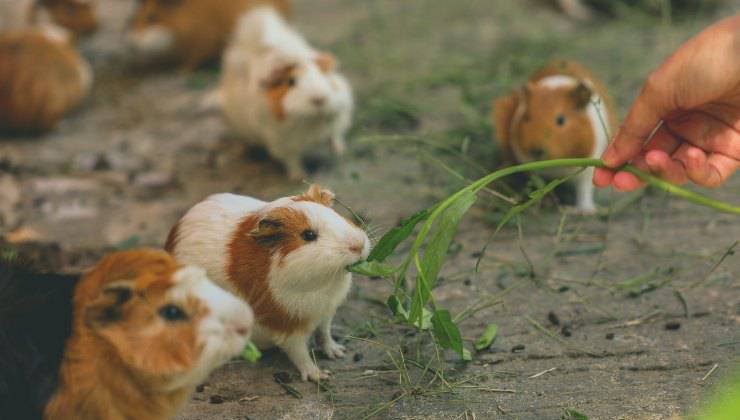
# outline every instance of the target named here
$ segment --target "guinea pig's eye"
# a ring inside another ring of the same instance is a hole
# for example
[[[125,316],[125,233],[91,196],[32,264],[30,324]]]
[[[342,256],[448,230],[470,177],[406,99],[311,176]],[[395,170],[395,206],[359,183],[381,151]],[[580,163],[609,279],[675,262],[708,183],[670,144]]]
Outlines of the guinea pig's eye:
[[[566,121],[566,117],[562,114],[559,114],[556,118],[556,123],[558,126],[562,126],[564,125]]]
[[[301,235],[302,239],[308,242],[316,241],[318,238],[318,234],[314,230],[308,229],[304,231],[303,231]]]
[[[174,321],[187,320],[188,316],[183,309],[177,306],[172,304],[168,304],[160,308],[158,314],[164,319],[168,321]]]
[[[287,79],[286,84],[290,87],[291,87],[295,86],[296,82],[296,79],[293,77],[289,77],[291,78]]]

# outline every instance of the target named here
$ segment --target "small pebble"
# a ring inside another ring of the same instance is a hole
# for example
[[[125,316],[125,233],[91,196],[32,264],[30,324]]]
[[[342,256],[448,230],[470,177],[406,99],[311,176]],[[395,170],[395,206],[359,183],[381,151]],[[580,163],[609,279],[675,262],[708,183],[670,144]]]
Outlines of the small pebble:
[[[605,335],[605,338],[608,340],[613,340],[615,336],[615,334],[611,332]]]
[[[665,329],[668,330],[676,330],[680,329],[681,325],[680,322],[673,321],[665,324]]]
[[[558,316],[552,311],[550,311],[547,316],[547,317],[549,321],[552,325],[558,326],[560,325],[560,321]]]
[[[566,337],[570,337],[572,336],[572,332],[570,327],[566,325],[567,326],[563,326],[561,330],[561,334]]]
[[[358,362],[362,360],[364,356],[363,355],[362,353],[355,353],[353,357],[353,361],[356,362]]]
[[[289,373],[284,371],[274,373],[273,377],[276,382],[286,384],[292,382],[292,380]]]
[[[463,285],[470,286],[472,284],[472,280],[470,278],[466,278],[463,283],[465,284]]]
[[[196,387],[196,392],[203,392],[205,388],[205,384],[201,384]]]
[[[209,403],[214,404],[220,404],[224,402],[224,398],[218,395],[211,395],[209,399]]]
[[[520,352],[524,350],[525,350],[525,345],[519,344],[517,345],[516,345],[511,348],[511,352],[514,353]]]
[[[566,286],[561,286],[558,290],[559,293],[563,293],[569,291],[570,289],[570,287]]]

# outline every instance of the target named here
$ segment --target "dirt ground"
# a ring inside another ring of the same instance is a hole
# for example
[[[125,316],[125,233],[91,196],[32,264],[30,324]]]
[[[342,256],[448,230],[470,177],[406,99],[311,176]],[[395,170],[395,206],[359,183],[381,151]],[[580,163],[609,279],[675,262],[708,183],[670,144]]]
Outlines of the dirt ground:
[[[513,224],[497,235],[475,273],[475,261],[499,217],[491,198],[465,218],[435,294],[437,303],[456,314],[475,304],[490,307],[476,312],[460,324],[464,338],[472,343],[490,322],[499,325],[497,340],[465,365],[452,353],[437,354],[427,334],[394,324],[383,303],[392,289],[385,281],[357,277],[350,299],[338,312],[334,333],[350,350],[346,360],[328,361],[317,354],[321,366],[331,370],[334,378],[324,387],[300,382],[285,356],[271,351],[255,365],[237,360],[218,370],[198,391],[178,419],[356,419],[370,417],[396,419],[558,419],[570,408],[596,419],[662,419],[685,414],[730,371],[740,349],[740,259],[729,249],[740,237],[738,220],[652,191],[629,202],[616,193],[600,192],[599,203],[612,214],[597,218],[570,215],[549,204],[522,217],[521,234]],[[579,58],[605,80],[623,113],[650,69],[691,34],[718,17],[740,10],[736,1],[715,14],[672,21],[642,17],[579,25],[532,1],[337,0],[296,0],[295,23],[318,45],[335,52],[356,90],[358,110],[348,158],[322,170],[311,179],[334,189],[341,201],[368,218],[381,234],[403,217],[434,202],[461,185],[424,156],[430,153],[472,178],[493,167],[494,153],[487,116],[492,96],[505,93],[551,55]],[[96,87],[88,103],[48,135],[38,139],[15,138],[0,140],[0,231],[8,240],[35,239],[16,248],[54,269],[83,270],[109,249],[162,245],[170,227],[190,205],[211,193],[229,191],[271,199],[306,188],[286,181],[277,164],[248,157],[241,142],[229,136],[218,114],[203,108],[203,100],[217,81],[216,69],[186,75],[171,71],[150,71],[131,66],[120,36],[134,1],[102,0],[104,25],[100,33],[81,46],[96,68]],[[418,144],[413,138],[429,139],[459,150],[476,165],[465,165],[437,148]],[[740,176],[710,195],[738,204]],[[273,378],[289,373],[289,392]]]

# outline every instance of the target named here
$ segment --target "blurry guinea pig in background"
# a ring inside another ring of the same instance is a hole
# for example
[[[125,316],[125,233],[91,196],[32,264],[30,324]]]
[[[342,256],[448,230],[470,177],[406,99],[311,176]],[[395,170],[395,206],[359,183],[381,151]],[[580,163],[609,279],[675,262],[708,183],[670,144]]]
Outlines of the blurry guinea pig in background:
[[[138,5],[127,33],[128,42],[138,60],[144,62],[161,61],[178,63],[183,70],[192,70],[207,62],[218,59],[239,17],[246,11],[257,6],[268,5],[273,7],[286,17],[290,12],[290,0],[138,0]]]
[[[63,116],[81,103],[88,94],[92,84],[92,72],[88,63],[74,48],[73,41],[80,36],[93,32],[98,26],[95,0],[0,0],[0,132],[7,134],[41,134],[54,128]]]
[[[60,39],[43,30],[30,28],[0,34],[0,132],[14,134],[41,134],[54,128],[62,117],[71,110],[81,104],[90,91],[92,80],[92,72],[88,63],[67,40]]]
[[[509,96],[498,98],[493,103],[493,117],[498,145],[508,163],[522,163],[543,160],[569,158],[599,158],[607,146],[610,132],[615,121],[614,108],[605,88],[586,68],[576,62],[556,59],[534,74],[523,87],[514,90]],[[596,210],[591,179],[593,170],[589,168],[576,177],[576,208],[583,213],[592,213]],[[570,171],[551,171],[549,175],[558,177]]]
[[[93,33],[98,28],[97,5],[97,0],[0,0],[0,31],[18,30],[30,27],[39,27],[48,30],[54,29],[71,37],[76,38]]]
[[[306,175],[304,164],[309,154],[331,146],[336,155],[342,155],[345,149],[345,136],[351,125],[353,106],[353,96],[349,81],[337,70],[337,62],[333,55],[315,49],[272,8],[263,7],[254,10],[241,18],[224,55],[223,72],[219,91],[222,110],[229,126],[242,140],[253,145],[264,146],[272,157],[283,163],[291,180],[302,180]]]
[[[172,418],[198,385],[217,367],[238,354],[244,347],[252,329],[253,315],[248,305],[210,281],[202,269],[190,266],[182,267],[166,252],[158,250],[130,250],[111,254],[105,257],[89,272],[81,276],[66,276],[34,273],[0,259],[0,414],[9,419],[43,418],[84,420],[113,419],[162,420]]]

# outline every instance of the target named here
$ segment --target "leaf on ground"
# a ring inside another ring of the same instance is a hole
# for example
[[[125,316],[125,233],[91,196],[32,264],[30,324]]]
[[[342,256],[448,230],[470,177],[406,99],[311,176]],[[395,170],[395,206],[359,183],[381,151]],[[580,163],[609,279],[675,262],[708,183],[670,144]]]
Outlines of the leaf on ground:
[[[414,229],[418,223],[426,219],[433,209],[429,208],[419,212],[401,221],[398,226],[392,229],[385,234],[375,246],[368,257],[367,261],[373,261],[382,262],[393,253],[397,246],[409,237],[413,233]]]
[[[354,273],[370,277],[381,277],[386,278],[398,271],[398,268],[376,261],[363,261],[347,267],[347,270]]]
[[[489,324],[474,345],[475,350],[480,351],[485,349],[491,346],[497,335],[498,326],[495,324]]]
[[[566,409],[564,414],[565,415],[561,416],[561,420],[589,420],[588,416],[585,415],[575,410],[571,409]]]
[[[439,344],[442,348],[454,350],[462,358],[464,358],[464,348],[461,334],[457,326],[453,321],[449,311],[445,310],[438,310],[433,313],[432,320],[434,334]]]

